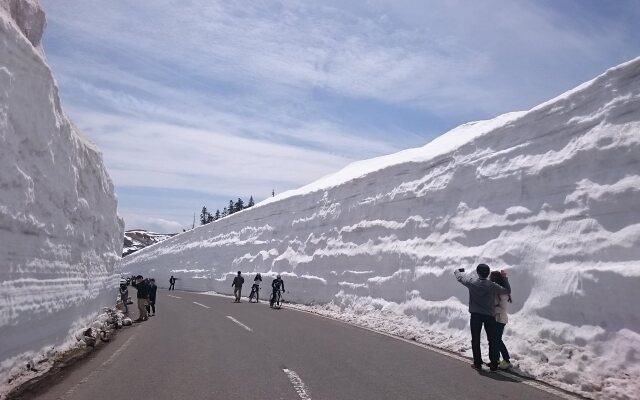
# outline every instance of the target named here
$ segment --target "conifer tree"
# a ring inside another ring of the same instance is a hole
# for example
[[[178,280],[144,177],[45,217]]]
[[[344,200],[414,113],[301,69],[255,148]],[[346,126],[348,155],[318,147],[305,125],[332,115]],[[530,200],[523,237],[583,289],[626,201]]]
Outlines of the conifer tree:
[[[224,207],[222,213],[221,217],[226,217],[228,214],[229,216],[228,212],[227,207]]]
[[[234,208],[234,204],[233,200],[230,200],[229,203],[228,209],[228,213],[229,215],[233,214],[236,210]]]
[[[214,220],[214,218],[212,214],[207,212],[207,224],[213,222]]]
[[[217,209],[215,214],[214,215],[214,221],[220,219],[221,215],[220,211],[221,210]]]
[[[252,196],[250,196],[249,203],[248,201],[247,208],[254,206],[254,200]]]
[[[238,198],[238,199],[234,206],[234,210],[237,212],[242,210],[246,207],[244,207],[244,203],[242,199],[240,198]]]
[[[206,206],[203,206],[200,216],[200,219],[201,225],[205,225],[207,222],[207,215],[209,214],[207,210]]]

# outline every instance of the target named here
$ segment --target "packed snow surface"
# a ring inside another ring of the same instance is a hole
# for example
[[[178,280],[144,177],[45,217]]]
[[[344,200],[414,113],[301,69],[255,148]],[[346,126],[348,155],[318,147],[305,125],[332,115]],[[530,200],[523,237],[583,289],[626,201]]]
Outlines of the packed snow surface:
[[[126,256],[151,245],[161,242],[175,235],[176,234],[164,234],[152,232],[144,230],[129,230],[124,232],[124,243],[122,257]]]
[[[81,135],[62,112],[57,88],[39,43],[45,26],[44,13],[35,0],[0,0],[0,393],[9,375],[25,367],[28,361],[64,344],[78,328],[95,317],[101,306],[113,305],[115,299],[114,288],[117,283],[116,267],[121,253],[123,224],[116,214],[117,203],[111,181],[103,165],[101,153]]]
[[[522,372],[587,396],[605,399],[630,399],[640,394],[640,200],[640,58],[614,68],[599,77],[529,111],[503,115],[492,120],[462,125],[423,147],[357,163],[298,190],[290,191],[239,213],[169,239],[124,259],[124,268],[167,284],[170,274],[179,278],[177,289],[230,293],[232,276],[241,269],[250,280],[256,271],[271,276],[282,272],[289,299],[364,321],[371,326],[397,332],[411,328],[416,339],[470,356],[466,289],[454,280],[453,270],[462,266],[472,271],[480,261],[509,272],[514,296],[505,338],[516,366]]]

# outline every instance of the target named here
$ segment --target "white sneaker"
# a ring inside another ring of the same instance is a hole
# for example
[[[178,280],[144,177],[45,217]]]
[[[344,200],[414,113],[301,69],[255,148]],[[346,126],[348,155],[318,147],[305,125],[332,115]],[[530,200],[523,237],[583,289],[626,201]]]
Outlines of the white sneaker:
[[[501,360],[498,366],[499,369],[506,370],[511,368],[512,366],[512,365],[509,361]]]

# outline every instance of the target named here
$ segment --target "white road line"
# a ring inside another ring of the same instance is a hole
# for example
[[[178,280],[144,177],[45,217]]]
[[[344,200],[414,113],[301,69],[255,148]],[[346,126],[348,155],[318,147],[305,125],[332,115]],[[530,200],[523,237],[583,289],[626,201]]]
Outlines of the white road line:
[[[89,374],[78,383],[68,390],[60,399],[62,400],[67,399],[82,385],[87,383],[91,379],[95,376],[103,372],[105,368],[112,364],[119,354],[126,350],[135,336],[135,333],[117,350],[104,362],[96,369]]]
[[[336,321],[388,337],[430,350],[445,356],[467,363],[471,361],[469,358],[439,348],[431,345],[407,339],[350,322],[342,320],[326,315],[293,307],[285,307],[289,309]],[[576,400],[584,398],[576,394],[569,393],[545,383],[537,380],[530,380],[504,370],[496,372],[498,374],[521,383],[538,389],[566,400]]]
[[[172,295],[168,295],[166,296],[170,297],[178,299],[181,299],[181,297]]]
[[[305,384],[297,374],[296,372],[288,369],[283,369],[284,372],[288,377],[294,388],[301,400],[311,400],[311,397],[307,388]]]
[[[207,306],[197,302],[194,302],[192,303],[208,309],[212,307]]]
[[[246,330],[250,332],[253,332],[253,330],[249,327],[231,316],[227,316],[227,318],[228,318]]]

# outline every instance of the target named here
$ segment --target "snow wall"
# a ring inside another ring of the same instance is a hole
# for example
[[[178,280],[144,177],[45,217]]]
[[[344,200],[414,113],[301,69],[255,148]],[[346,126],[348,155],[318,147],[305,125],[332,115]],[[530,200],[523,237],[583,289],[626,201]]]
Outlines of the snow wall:
[[[70,340],[70,332],[95,315],[100,307],[114,304],[118,262],[122,247],[123,222],[116,214],[117,203],[111,181],[105,169],[98,149],[81,136],[62,111],[55,81],[44,57],[40,42],[45,25],[44,13],[37,2],[32,0],[0,0],[0,379],[0,385],[6,383],[6,377],[21,368],[32,358]]]
[[[507,269],[511,279],[514,300],[505,338],[521,371],[593,397],[626,398],[640,390],[640,313],[637,308],[640,297],[640,58],[612,69],[597,78],[527,112],[511,113],[489,120],[462,125],[421,148],[356,163],[307,186],[272,198],[247,210],[156,244],[124,259],[124,270],[151,276],[166,286],[170,274],[179,278],[177,289],[230,293],[234,272],[242,269],[249,282],[258,271],[271,276],[283,272],[288,299],[303,303],[331,303],[343,312],[376,313],[386,310],[416,319],[437,345],[470,355],[466,289],[455,281],[452,271],[462,266],[472,270],[481,261],[496,269]]]

